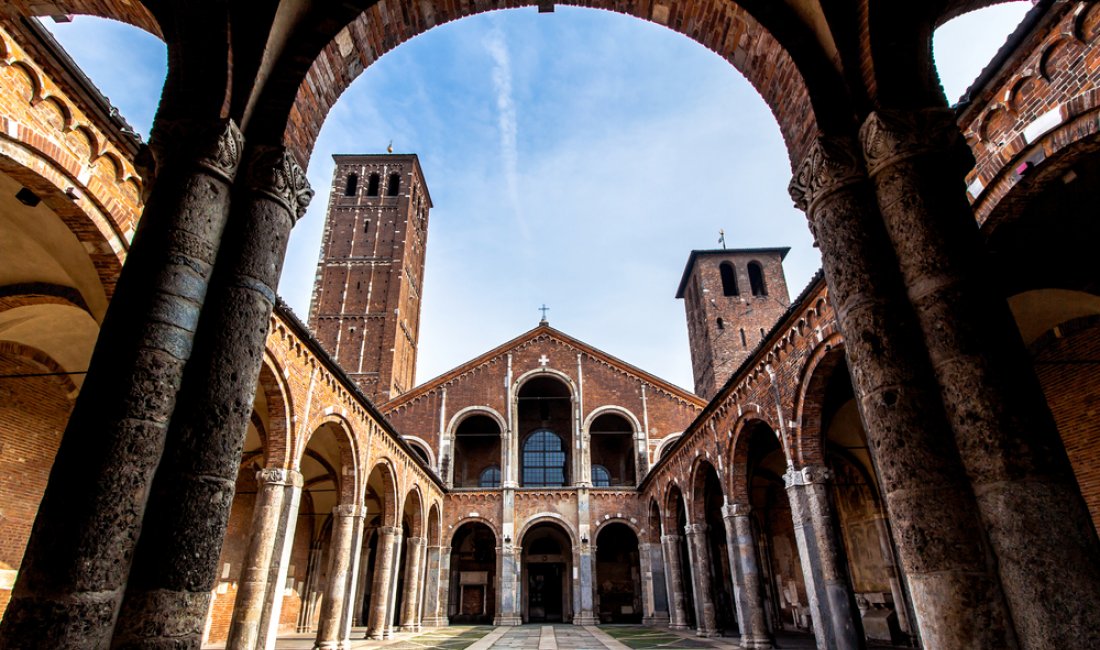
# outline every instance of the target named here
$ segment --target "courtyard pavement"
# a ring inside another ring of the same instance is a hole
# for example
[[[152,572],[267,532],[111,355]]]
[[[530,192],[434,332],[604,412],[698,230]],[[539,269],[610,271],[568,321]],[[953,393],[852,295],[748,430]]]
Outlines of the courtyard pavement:
[[[419,634],[397,634],[395,638],[383,641],[363,640],[365,629],[353,628],[350,649],[422,650],[436,648],[451,650],[527,649],[532,650],[636,650],[659,649],[740,649],[739,639],[735,636],[710,639],[699,638],[690,633],[636,625],[577,626],[566,624],[549,625],[527,625],[516,627],[469,626],[452,626],[429,629]],[[814,639],[808,635],[783,634],[776,639],[776,648],[807,650],[815,648]],[[276,650],[312,650],[314,634],[302,634],[278,638]]]

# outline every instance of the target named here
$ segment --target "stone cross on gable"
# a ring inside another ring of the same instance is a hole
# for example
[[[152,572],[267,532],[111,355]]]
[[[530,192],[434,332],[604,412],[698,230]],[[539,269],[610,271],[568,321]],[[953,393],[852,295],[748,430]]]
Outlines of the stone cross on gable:
[[[544,354],[543,353],[538,360],[538,361],[541,367],[545,369],[547,365],[549,362],[549,358]]]

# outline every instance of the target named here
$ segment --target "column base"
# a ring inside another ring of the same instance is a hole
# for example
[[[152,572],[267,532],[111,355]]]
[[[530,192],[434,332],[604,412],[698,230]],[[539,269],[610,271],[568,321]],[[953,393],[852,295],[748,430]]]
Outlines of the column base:
[[[339,650],[341,645],[339,641],[335,640],[329,640],[325,641],[319,641],[314,644],[313,650]]]
[[[667,626],[669,623],[669,615],[666,613],[656,613],[655,615],[643,617],[642,624],[648,626]]]
[[[590,614],[581,614],[574,617],[573,622],[574,625],[579,625],[583,626],[588,625],[598,625],[598,620],[594,615]]]
[[[696,636],[704,638],[714,638],[721,636],[717,630],[706,630],[700,629],[696,631]]]
[[[514,615],[499,615],[494,618],[493,623],[494,626],[519,626],[523,624],[521,617]]]
[[[748,649],[771,649],[775,647],[770,638],[764,637],[755,637],[741,636],[741,647]]]
[[[670,624],[669,627],[670,630],[678,630],[685,631],[691,629],[688,625],[682,624]]]
[[[419,633],[421,630],[421,626],[418,624],[413,624],[411,625],[402,625],[397,628],[397,631],[401,633]]]
[[[430,617],[424,619],[422,625],[425,627],[438,627],[449,626],[449,620],[444,617]]]

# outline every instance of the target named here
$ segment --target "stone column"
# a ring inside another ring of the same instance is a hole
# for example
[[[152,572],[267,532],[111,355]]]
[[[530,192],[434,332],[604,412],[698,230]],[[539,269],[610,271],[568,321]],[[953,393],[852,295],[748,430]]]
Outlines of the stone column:
[[[974,162],[957,128],[954,112],[945,107],[922,110],[886,110],[872,113],[860,131],[865,160],[877,194],[879,208],[897,255],[908,295],[919,321],[962,461],[970,478],[996,556],[1001,580],[1022,648],[1072,647],[1097,643],[1100,626],[1100,546],[1056,426],[1011,313],[991,272],[965,191],[964,173]]]
[[[900,273],[862,165],[862,156],[854,137],[826,137],[815,140],[790,186],[793,199],[807,214],[822,256],[829,292],[845,342],[845,353],[888,514],[894,524],[895,543],[907,581],[923,645],[930,648],[1014,648],[1015,639],[975,501],[957,452],[916,319],[908,302]]]
[[[356,597],[359,591],[359,583],[361,574],[360,567],[367,510],[366,506],[362,506],[354,518],[352,538],[349,546],[350,552],[350,564],[348,568],[347,588],[342,609],[340,631],[341,648],[347,648],[350,643],[351,628],[355,620],[359,618],[356,611],[360,604]]]
[[[438,614],[439,625],[449,625],[449,602],[451,579],[450,563],[451,559],[451,550],[449,546],[441,547],[439,580],[438,591],[439,595]]]
[[[123,596],[153,477],[161,459],[170,418],[188,359],[229,209],[230,187],[236,175],[244,140],[233,121],[157,121],[153,143],[169,145],[159,151],[157,176],[102,325],[85,381],[68,422],[26,548],[16,584],[0,627],[0,646],[12,641],[26,647],[108,646]]]
[[[420,595],[423,587],[421,579],[422,567],[422,561],[426,544],[426,539],[421,537],[409,537],[407,541],[404,587],[403,607],[400,616],[400,632],[419,632],[421,628],[420,623]]]
[[[268,468],[257,472],[258,494],[254,508],[248,545],[243,561],[228,639],[227,647],[251,650],[259,650],[274,642],[274,636],[268,633],[278,626],[271,626],[271,612],[281,603],[286,572],[286,562],[282,559],[288,552],[293,536],[293,525],[288,535],[287,526],[296,514],[302,486],[302,476],[298,471],[280,468]]]
[[[359,550],[353,548],[356,529],[365,515],[365,507],[342,503],[334,508],[330,547],[330,563],[318,621],[318,632],[314,646],[315,650],[334,650],[342,647],[347,643],[341,636],[343,619],[351,573],[353,554]]]
[[[673,534],[668,535],[662,535],[661,540],[664,552],[669,604],[670,608],[670,629],[687,630],[685,608],[684,587],[682,578],[681,565],[680,536]]]
[[[795,535],[800,554],[810,607],[819,648],[857,649],[865,646],[862,622],[848,579],[847,562],[842,541],[838,532],[828,490],[829,469],[819,466],[811,466],[798,469],[791,468],[784,477],[791,506]]]
[[[758,557],[750,514],[750,506],[742,504],[723,505],[723,518],[729,543],[728,550],[730,564],[733,574],[733,591],[736,604],[742,648],[774,648],[768,629]]]
[[[642,575],[643,614],[642,625],[660,626],[667,625],[669,621],[667,594],[664,576],[664,563],[662,557],[662,548],[660,544],[649,542],[639,543],[640,570]]]
[[[384,638],[389,639],[393,637],[395,630],[395,620],[399,614],[396,610],[399,581],[398,577],[401,564],[401,551],[404,538],[403,528],[399,527],[394,530],[393,546],[390,588],[386,593],[387,603]]]
[[[709,546],[707,536],[708,526],[704,524],[688,524],[685,528],[685,532],[688,538],[688,545],[693,586],[697,625],[697,635],[703,637],[713,637],[718,636],[711,578],[711,567]]]
[[[373,579],[371,609],[368,625],[367,638],[376,640],[384,638],[389,610],[389,599],[393,577],[393,562],[395,555],[394,540],[399,538],[400,528],[386,526],[378,528],[377,554]]]
[[[153,643],[158,639],[177,641],[186,636],[201,640],[229,516],[245,436],[254,400],[278,281],[290,232],[312,195],[302,170],[284,148],[250,147],[241,173],[247,189],[240,191],[219,255],[187,368],[167,435],[164,457],[154,479],[127,590],[114,635],[115,645]]]
[[[435,627],[447,625],[446,615],[440,616],[440,592],[444,587],[445,582],[441,567],[441,558],[444,547],[440,546],[428,546],[426,557],[423,616],[423,625],[427,627]]]
[[[579,574],[577,594],[579,598],[574,605],[575,612],[573,625],[596,625],[598,621],[595,614],[594,601],[594,559],[593,547],[583,539],[577,554]]]
[[[499,592],[497,601],[498,607],[492,624],[499,626],[516,626],[522,624],[521,603],[521,587],[520,583],[522,548],[507,541],[500,546],[496,547],[497,557],[497,581]],[[445,606],[442,614],[446,616]]]

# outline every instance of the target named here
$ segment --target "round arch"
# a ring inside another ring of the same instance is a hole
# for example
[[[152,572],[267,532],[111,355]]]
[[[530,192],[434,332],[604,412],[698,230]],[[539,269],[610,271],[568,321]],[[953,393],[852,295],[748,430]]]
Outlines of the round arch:
[[[557,513],[549,512],[542,512],[532,516],[526,520],[520,529],[516,537],[521,546],[525,537],[530,530],[539,524],[544,523],[552,523],[561,527],[569,538],[574,549],[580,549],[580,544],[577,533],[570,522],[563,516]]]
[[[496,410],[488,406],[479,406],[478,405],[465,407],[456,412],[450,419],[446,430],[449,437],[453,438],[455,432],[459,425],[466,419],[475,415],[483,415],[491,418],[496,421],[502,432],[507,429],[505,418]]]
[[[364,503],[367,501],[365,491],[372,488],[373,479],[377,476],[378,498],[381,508],[381,515],[380,526],[395,527],[399,525],[400,508],[402,504],[398,503],[399,494],[396,470],[391,460],[387,457],[381,457],[375,461],[371,468],[364,485],[364,494],[361,499]]]
[[[448,546],[453,545],[455,535],[466,525],[471,523],[482,524],[488,528],[493,535],[495,540],[501,540],[502,538],[496,523],[485,517],[479,515],[477,516],[469,516],[463,517],[456,521],[448,527],[450,531],[445,541]]]
[[[425,456],[428,463],[433,469],[437,468],[436,457],[429,444],[423,439],[419,437],[410,435],[402,434],[402,437],[414,450],[422,452]]]
[[[811,353],[800,374],[796,390],[793,412],[795,419],[799,424],[787,462],[797,461],[800,466],[812,464],[820,464],[824,462],[824,452],[822,444],[822,415],[821,411],[826,383],[834,370],[845,360],[843,335],[835,332],[817,345]]]
[[[535,379],[551,376],[559,380],[566,385],[570,393],[571,399],[575,401],[579,390],[572,378],[564,372],[551,368],[540,368],[525,372],[515,379],[513,383],[513,395],[518,395],[525,384]]]
[[[288,452],[291,446],[290,436],[294,410],[293,395],[287,382],[281,365],[269,348],[265,347],[260,373],[258,377],[258,390],[262,390],[267,402],[268,412],[265,467],[283,467],[290,466]]]
[[[409,520],[409,537],[422,537],[424,532],[425,524],[425,507],[422,493],[419,486],[414,484],[405,494],[398,514],[401,521]]]
[[[635,435],[644,434],[645,432],[640,422],[634,414],[624,407],[616,405],[604,405],[593,410],[585,419],[582,425],[582,432],[589,432],[591,424],[599,417],[608,414],[614,414],[622,416],[630,423]]]
[[[750,503],[749,484],[750,477],[749,454],[752,434],[761,427],[767,428],[774,435],[781,450],[783,449],[781,435],[760,409],[753,411],[746,410],[733,426],[733,439],[730,446],[728,473],[727,496],[729,503],[746,505]],[[788,466],[792,462],[791,457],[784,452]]]
[[[360,458],[358,442],[354,434],[352,425],[348,419],[339,413],[331,413],[318,419],[313,426],[309,427],[309,434],[301,439],[300,446],[294,456],[292,468],[300,469],[303,457],[315,435],[323,429],[334,430],[340,432],[335,437],[339,452],[339,459],[341,467],[336,470],[342,474],[338,478],[341,483],[339,487],[341,500],[345,503],[359,503],[360,489]],[[343,471],[344,467],[351,470],[346,475]],[[345,476],[351,476],[351,481],[346,480]]]

